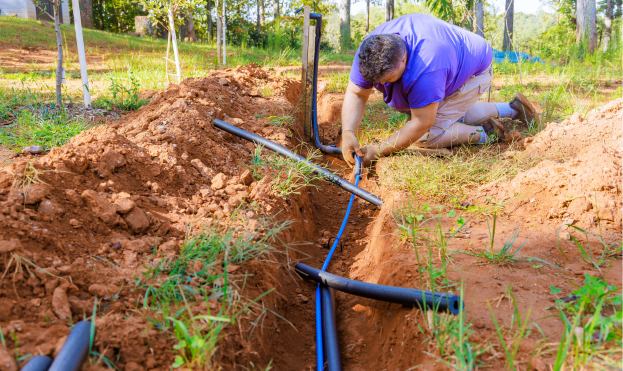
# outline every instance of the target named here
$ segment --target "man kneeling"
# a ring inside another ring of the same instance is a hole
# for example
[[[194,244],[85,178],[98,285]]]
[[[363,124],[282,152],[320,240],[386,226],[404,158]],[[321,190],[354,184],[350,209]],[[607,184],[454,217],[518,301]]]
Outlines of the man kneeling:
[[[353,152],[363,157],[366,164],[379,158],[404,149],[416,142],[421,146],[431,148],[443,148],[455,145],[485,143],[494,132],[497,138],[504,136],[504,128],[491,118],[502,117],[512,117],[528,123],[534,123],[538,118],[535,107],[520,93],[509,103],[495,103],[479,102],[479,97],[490,88],[492,73],[492,48],[482,37],[461,28],[424,14],[409,14],[383,24],[366,37],[357,51],[351,68],[350,79],[345,95],[342,110],[342,153],[346,162],[353,164]],[[383,93],[384,101],[391,107],[399,111],[410,114],[410,119],[403,127],[381,143],[360,148],[356,137],[372,87]]]

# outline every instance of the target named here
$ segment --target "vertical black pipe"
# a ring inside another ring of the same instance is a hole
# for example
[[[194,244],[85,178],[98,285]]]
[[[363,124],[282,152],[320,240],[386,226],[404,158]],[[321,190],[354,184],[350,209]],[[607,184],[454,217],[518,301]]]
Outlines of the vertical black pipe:
[[[317,90],[318,68],[320,48],[320,42],[322,30],[322,15],[318,13],[310,13],[310,19],[315,19],[315,37],[313,69],[312,92],[311,123],[313,132],[312,134],[315,146],[324,153],[329,154],[341,154],[341,149],[335,146],[323,144],[320,139],[317,116]]]
[[[47,371],[53,361],[50,357],[46,356],[38,355],[40,356],[35,356],[31,358],[28,362],[20,371]]]
[[[323,331],[323,341],[325,349],[325,355],[329,371],[341,371],[341,365],[339,345],[336,326],[334,300],[332,291],[328,286],[321,285],[321,296]]]
[[[77,323],[72,329],[59,353],[55,358],[48,371],[78,371],[86,357],[89,349],[89,345],[91,334],[91,322],[86,320]]]

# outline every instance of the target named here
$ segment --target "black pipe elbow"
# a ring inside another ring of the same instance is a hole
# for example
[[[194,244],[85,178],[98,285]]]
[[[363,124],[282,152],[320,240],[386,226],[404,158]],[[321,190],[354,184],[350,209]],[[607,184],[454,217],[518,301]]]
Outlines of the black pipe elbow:
[[[61,349],[58,355],[55,357],[53,362],[48,371],[78,371],[86,357],[89,349],[89,344],[91,336],[91,321],[84,320],[77,323],[72,329]]]
[[[48,356],[37,355],[31,358],[28,362],[20,371],[47,371],[54,360]]]
[[[414,289],[368,283],[349,279],[316,269],[303,263],[297,263],[295,267],[296,272],[303,278],[308,279],[340,291],[359,296],[368,298],[400,304],[411,307],[417,307],[421,309],[428,309],[440,312],[446,312],[457,315],[463,307],[463,304],[460,296],[447,293],[438,293]]]

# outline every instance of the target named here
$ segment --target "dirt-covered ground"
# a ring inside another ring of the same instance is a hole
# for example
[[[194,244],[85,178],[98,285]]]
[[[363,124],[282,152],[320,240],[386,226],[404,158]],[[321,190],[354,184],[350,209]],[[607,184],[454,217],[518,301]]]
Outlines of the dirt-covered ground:
[[[227,269],[239,296],[257,304],[247,308],[220,336],[212,366],[224,369],[311,369],[315,368],[313,286],[297,277],[291,266],[300,259],[319,267],[328,241],[336,233],[349,195],[324,182],[284,199],[271,192],[269,176],[258,180],[250,170],[256,146],[212,127],[212,119],[219,118],[292,148],[300,148],[300,124],[275,125],[270,117],[294,115],[300,88],[297,82],[273,77],[260,68],[247,67],[216,72],[202,79],[190,79],[152,97],[151,103],[134,113],[78,135],[66,145],[40,157],[22,157],[0,168],[0,325],[7,347],[0,352],[1,367],[10,369],[32,354],[55,354],[72,323],[90,316],[97,299],[95,350],[114,362],[117,367],[130,370],[170,368],[176,354],[172,332],[160,330],[150,319],[154,315],[144,304],[144,274],[164,259],[176,258],[183,240],[202,231],[230,229],[260,239],[271,226],[287,220],[293,222],[272,242],[274,251]],[[509,236],[517,228],[525,245],[521,253],[553,264],[518,263],[511,265],[481,264],[474,255],[454,254],[447,273],[452,280],[463,282],[466,319],[475,331],[470,340],[480,344],[498,344],[488,305],[507,327],[514,311],[506,287],[512,285],[520,311],[529,311],[540,329],[523,342],[519,359],[522,367],[546,370],[554,355],[537,351],[544,341],[559,342],[562,324],[554,311],[550,285],[569,292],[581,284],[584,272],[598,275],[620,286],[621,268],[620,257],[614,257],[600,272],[584,261],[570,240],[569,225],[578,224],[600,235],[609,243],[621,240],[621,120],[623,101],[616,101],[587,115],[552,124],[511,156],[530,156],[536,165],[512,178],[474,189],[472,204],[505,203],[498,220],[499,236]],[[350,370],[397,370],[419,366],[428,369],[446,368],[424,328],[428,320],[414,309],[337,294],[338,323],[344,367]],[[386,200],[380,210],[358,199],[348,228],[330,271],[365,281],[412,287],[423,287],[413,247],[402,238],[395,216],[409,195],[379,186],[373,173],[361,185]],[[487,224],[485,216],[474,216],[449,243],[448,250],[480,251],[487,246]],[[497,370],[504,366],[503,351],[495,345],[483,346],[482,363]],[[219,298],[189,303],[193,313],[219,313]],[[326,158],[320,160],[347,178],[350,171],[338,159]],[[337,128],[324,120],[322,134],[336,141]],[[92,356],[85,369],[103,369],[104,365]],[[322,103],[322,111],[339,109],[339,102]],[[596,254],[601,245],[593,239],[587,248]]]

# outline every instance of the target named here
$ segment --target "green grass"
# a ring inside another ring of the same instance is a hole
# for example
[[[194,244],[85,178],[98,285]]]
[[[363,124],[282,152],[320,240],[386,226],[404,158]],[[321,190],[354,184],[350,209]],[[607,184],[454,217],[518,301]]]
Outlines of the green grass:
[[[494,180],[510,178],[523,169],[534,163],[535,159],[509,158],[504,158],[502,149],[495,145],[461,147],[453,151],[451,155],[441,158],[418,154],[404,154],[391,157],[384,160],[383,166],[379,166],[378,170],[382,185],[391,189],[398,189],[407,191],[414,197],[452,204],[461,204],[474,188]]]
[[[241,264],[252,259],[260,258],[271,250],[270,244],[287,225],[283,223],[267,229],[261,236],[251,233],[237,233],[231,229],[223,232],[209,231],[187,239],[182,246],[178,256],[171,259],[165,259],[149,269],[144,278],[137,282],[145,291],[143,306],[151,311],[153,317],[148,320],[163,331],[171,331],[177,342],[174,348],[177,354],[172,367],[208,368],[212,366],[211,360],[221,333],[227,325],[234,323],[240,315],[246,314],[258,299],[246,304],[231,279],[228,267],[234,264]],[[203,301],[209,309],[207,313],[195,314],[194,306]]]
[[[513,308],[513,313],[510,326],[506,332],[503,327],[499,322],[492,308],[489,306],[489,311],[500,345],[504,352],[506,369],[509,370],[515,370],[519,369],[517,362],[517,358],[521,345],[525,339],[530,336],[531,330],[529,325],[530,311],[523,315],[520,313],[515,295],[514,295],[510,286],[507,289],[506,296],[510,298]]]
[[[59,110],[44,106],[40,106],[30,109],[22,109],[16,112],[14,123],[8,126],[0,127],[0,144],[13,150],[19,152],[24,147],[34,145],[41,146],[46,149],[63,145],[71,138],[87,128],[87,124],[83,119],[76,117],[71,118],[65,110]]]
[[[264,152],[263,147],[256,146],[251,166],[254,177],[258,180],[268,175],[271,179],[270,184],[272,193],[277,196],[282,198],[286,198],[292,195],[299,194],[302,189],[310,186],[314,186],[315,183],[324,179],[323,177],[315,173],[314,168],[303,162],[297,161],[269,151]],[[307,159],[313,162],[314,160],[319,158],[320,155],[317,149],[309,152]]]
[[[584,369],[588,367],[592,369],[617,369],[620,365],[620,350],[623,346],[622,326],[623,322],[622,299],[617,287],[609,284],[600,278],[585,274],[584,285],[574,291],[569,300],[557,300],[556,305],[559,311],[560,317],[564,325],[564,332],[556,350],[556,355],[553,370],[572,369]]]

